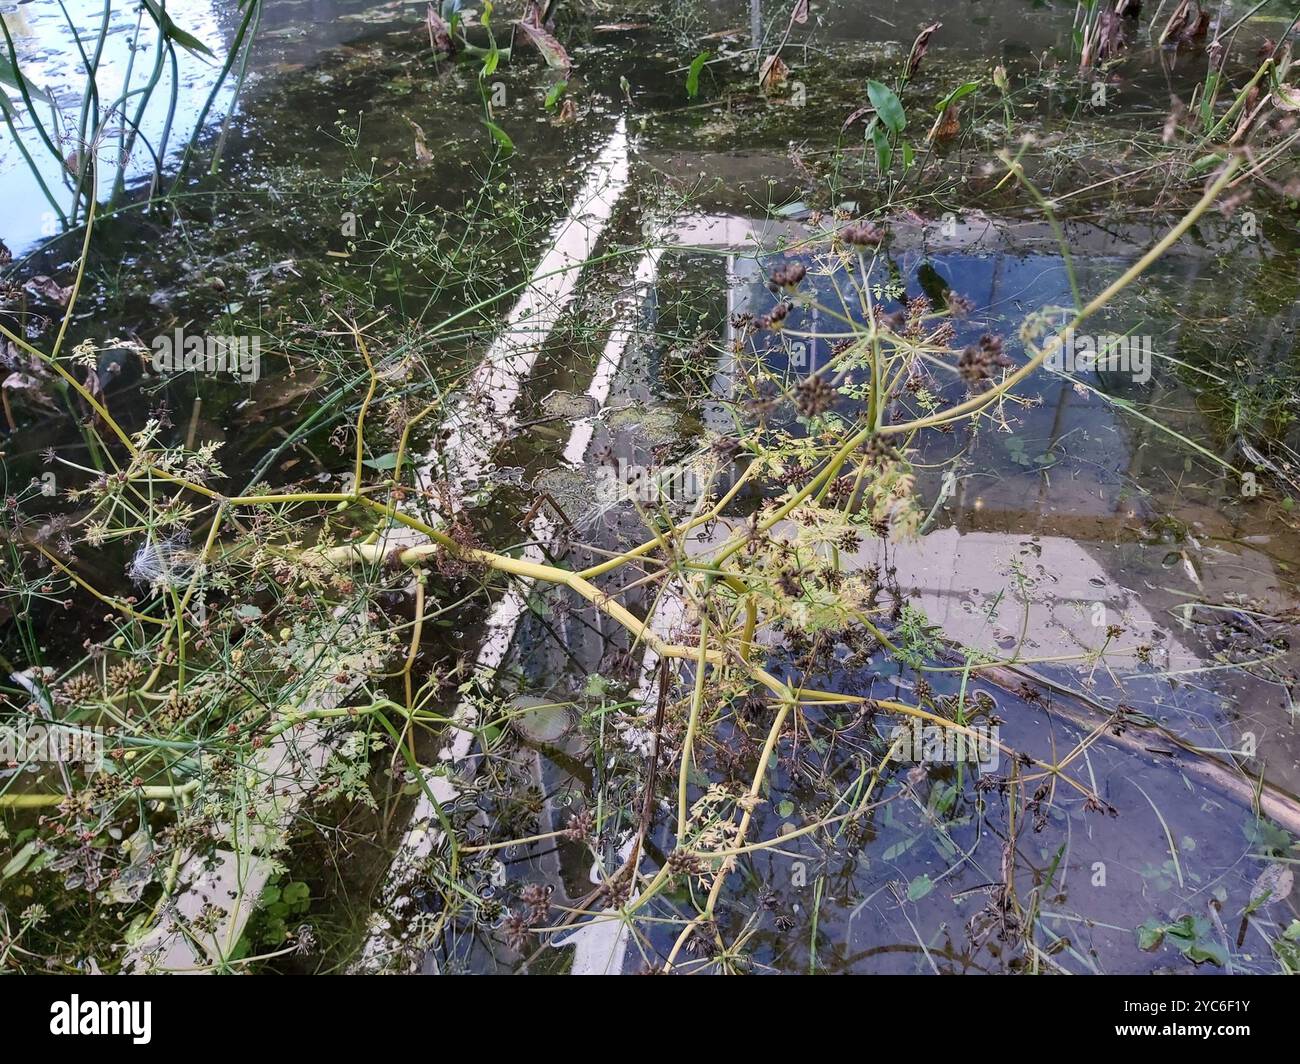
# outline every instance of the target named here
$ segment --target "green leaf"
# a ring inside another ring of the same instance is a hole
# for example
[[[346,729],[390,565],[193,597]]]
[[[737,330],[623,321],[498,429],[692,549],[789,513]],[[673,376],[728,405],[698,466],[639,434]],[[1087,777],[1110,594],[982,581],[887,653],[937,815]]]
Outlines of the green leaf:
[[[5,57],[0,57],[0,82],[20,90],[25,84],[28,94],[35,100],[46,103],[52,102],[50,95],[27,78]],[[4,94],[0,93],[0,98],[6,111],[12,113],[10,103]]]
[[[160,6],[156,0],[143,0],[144,4],[164,35],[189,53],[216,59],[214,53],[197,38],[180,28]]]
[[[950,784],[940,784],[932,791],[929,804],[933,812],[941,816],[945,815],[952,810],[955,806],[958,795],[957,788]]]
[[[283,900],[292,907],[305,903],[310,897],[310,889],[304,881],[293,881],[283,889]]]
[[[925,897],[932,891],[934,886],[928,874],[923,874],[913,879],[909,885],[907,896],[909,901],[918,901]]]
[[[1290,834],[1269,821],[1250,818],[1241,825],[1244,836],[1251,845],[1271,855],[1283,856],[1290,852],[1293,842]]]
[[[1209,921],[1205,918],[1186,914],[1173,924],[1167,926],[1165,930],[1170,941],[1179,948],[1188,959],[1197,964],[1208,961],[1224,967],[1227,962],[1227,954],[1221,945],[1212,938],[1212,930]]]
[[[1147,918],[1136,930],[1137,943],[1140,949],[1147,951],[1155,950],[1165,938],[1165,926],[1154,918]]]
[[[377,458],[364,460],[363,464],[373,469],[380,471],[386,471],[394,469],[397,463],[397,456],[395,452],[390,452]]]
[[[888,171],[892,163],[893,150],[890,144],[888,135],[879,124],[873,124],[872,137],[876,153],[878,168],[882,174]]]
[[[484,124],[488,129],[495,141],[499,144],[501,148],[508,152],[515,151],[513,142],[506,132],[500,127],[491,121],[484,119]]]
[[[1213,153],[1201,157],[1194,161],[1190,166],[1189,171],[1189,175],[1194,175],[1208,170],[1218,165],[1224,161],[1224,155],[1220,153]]]
[[[8,879],[22,871],[28,864],[36,853],[38,845],[37,840],[32,840],[22,847],[6,864],[0,874],[0,879]]]
[[[1287,969],[1293,974],[1300,973],[1300,948],[1295,943],[1279,939],[1272,943],[1272,947],[1279,960],[1286,965]]]
[[[794,803],[788,799],[782,801],[778,806],[778,813],[783,819],[787,819],[792,816],[795,810]]]
[[[888,129],[895,134],[899,133],[906,127],[906,118],[904,108],[895,93],[880,81],[868,81],[868,97],[877,114]]]
[[[708,50],[697,55],[691,62],[685,84],[688,97],[695,98],[698,94],[700,76],[704,66],[712,54]]]
[[[918,837],[911,837],[893,844],[887,848],[881,858],[887,862],[898,858],[908,851],[916,842]]]
[[[1199,115],[1202,125],[1208,129],[1213,123],[1213,101],[1217,94],[1219,77],[1216,72],[1211,71],[1207,75],[1199,106]]]
[[[952,91],[935,105],[934,109],[935,113],[941,113],[954,103],[977,90],[980,83],[975,81],[965,83]]]
[[[544,102],[544,107],[549,110],[554,109],[565,92],[567,88],[567,81],[560,81],[553,85],[547,93]]]
[[[134,918],[123,933],[123,941],[128,945],[134,945],[143,940],[150,929],[149,913],[145,912],[138,915]]]

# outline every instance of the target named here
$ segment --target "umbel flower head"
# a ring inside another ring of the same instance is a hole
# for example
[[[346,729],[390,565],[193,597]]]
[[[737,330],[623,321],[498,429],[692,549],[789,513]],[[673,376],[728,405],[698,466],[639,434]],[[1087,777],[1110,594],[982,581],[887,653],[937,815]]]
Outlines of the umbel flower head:
[[[839,234],[846,243],[860,247],[879,245],[885,236],[885,230],[869,222],[857,222],[844,227]]]
[[[957,368],[963,379],[970,387],[982,387],[993,375],[995,368],[1006,368],[1013,364],[1003,351],[1003,341],[1001,337],[985,334],[980,338],[979,342],[964,349],[958,361]]]
[[[758,329],[770,328],[774,331],[780,331],[783,327],[790,310],[790,304],[781,301],[767,314],[758,316],[754,322]]]
[[[774,289],[784,289],[792,292],[804,279],[806,275],[806,268],[802,263],[796,262],[781,263],[773,269],[769,279]]]
[[[799,414],[807,418],[817,417],[831,409],[838,394],[835,388],[820,375],[812,375],[800,382],[795,389],[795,404]]]

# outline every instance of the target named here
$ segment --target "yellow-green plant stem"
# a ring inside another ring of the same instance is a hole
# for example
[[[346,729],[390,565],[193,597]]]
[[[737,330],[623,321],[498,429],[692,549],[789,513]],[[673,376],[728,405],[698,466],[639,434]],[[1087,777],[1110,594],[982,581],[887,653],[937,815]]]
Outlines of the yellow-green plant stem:
[[[696,660],[696,670],[686,733],[683,741],[678,783],[678,811],[677,826],[678,846],[683,845],[688,822],[687,793],[690,766],[693,754],[693,746],[704,697],[708,650],[707,644],[708,628],[708,618],[702,616],[699,631],[699,653]]]

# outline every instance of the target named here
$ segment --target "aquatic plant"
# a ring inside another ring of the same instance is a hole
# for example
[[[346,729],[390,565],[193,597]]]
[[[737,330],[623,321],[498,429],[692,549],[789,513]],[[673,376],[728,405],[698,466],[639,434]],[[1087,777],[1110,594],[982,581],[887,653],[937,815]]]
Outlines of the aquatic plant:
[[[491,333],[506,362],[533,347],[498,329],[505,308],[518,300],[526,333],[538,278],[502,280],[509,255],[526,262],[532,218],[516,185],[492,169],[466,207],[381,199],[382,168],[362,156],[360,122],[344,114],[333,131],[353,155],[344,183],[381,221],[347,235],[351,272],[321,270],[321,291],[282,322],[285,364],[319,383],[310,414],[267,430],[242,490],[229,491],[224,451],[197,438],[198,403],[183,434],[159,415],[128,428],[111,392],[124,344],[72,343],[98,228],[97,198],[89,196],[73,283],[40,283],[41,300],[61,310],[48,345],[33,340],[17,313],[0,320],[0,332],[33,377],[77,412],[85,457],[50,453],[50,468],[75,478],[70,515],[26,519],[43,485],[14,486],[3,510],[5,593],[26,668],[11,667],[4,719],[31,725],[53,719],[103,741],[102,757],[88,766],[7,765],[0,805],[12,853],[0,873],[8,898],[44,875],[65,884],[67,898],[2,909],[5,965],[168,966],[155,937],[168,927],[215,971],[286,962],[329,943],[332,963],[374,930],[365,911],[307,920],[318,882],[290,865],[286,794],[302,794],[349,826],[329,831],[380,839],[415,798],[432,808],[406,952],[482,934],[511,962],[541,965],[544,946],[612,925],[663,970],[752,971],[763,893],[727,910],[728,892],[760,858],[802,841],[825,844],[817,891],[840,875],[831,863],[907,805],[948,862],[964,860],[955,838],[970,823],[991,824],[1006,855],[971,926],[973,942],[996,936],[1025,971],[1091,964],[1087,953],[1042,930],[1063,850],[1045,860],[1028,892],[1015,873],[1017,841],[1037,838],[1061,810],[1113,815],[1088,759],[1107,744],[1134,752],[1147,728],[1196,759],[1198,777],[1279,824],[1296,825],[1294,801],[1136,714],[1035,676],[1018,642],[1001,657],[953,642],[907,596],[887,552],[930,527],[946,496],[918,453],[935,436],[1006,439],[1016,465],[1051,470],[1052,448],[1010,431],[1033,377],[1153,268],[1249,178],[1265,186],[1290,144],[1286,60],[1265,59],[1254,82],[1174,136],[1157,163],[1188,210],[1151,248],[1090,289],[1061,248],[1074,305],[1027,308],[1020,334],[970,327],[974,301],[923,272],[924,295],[898,281],[892,246],[903,207],[941,198],[923,179],[917,114],[935,115],[924,153],[939,158],[964,106],[978,114],[979,80],[932,92],[917,83],[935,26],[923,28],[903,62],[864,82],[863,187],[887,192],[877,210],[845,202],[830,179],[800,236],[756,251],[763,300],[710,331],[673,281],[662,285],[652,351],[689,399],[720,408],[710,430],[653,438],[645,479],[654,486],[683,468],[699,481],[686,501],[619,481],[607,499],[520,468],[465,469],[464,453],[486,450],[473,431],[525,405],[489,357],[477,376],[458,360]],[[465,617],[485,600],[517,607],[540,625],[598,628],[608,661],[560,697],[526,697],[503,651],[491,664],[473,660]],[[505,55],[490,6],[471,27],[451,5],[429,6],[422,28],[435,61],[470,54],[499,164],[515,147],[493,117],[488,78]],[[590,283],[555,343],[579,366],[608,333],[609,309],[637,286]],[[1070,743],[1030,753],[998,738],[993,678],[1008,697],[1070,724]],[[573,726],[589,745],[591,784],[557,800],[526,755]],[[534,411],[537,426],[568,421],[655,437],[654,405],[567,404],[553,392]],[[554,846],[600,880],[574,905],[559,905],[553,885],[506,874],[498,857],[530,856]],[[1035,209],[1058,232],[1059,189],[1039,191],[1027,169],[1036,149],[1029,141],[1000,155],[986,185]],[[1226,956],[1199,916],[1169,912],[1141,927],[1140,948],[1170,941],[1194,964]],[[193,864],[226,859],[251,869],[230,909],[183,907]],[[30,609],[95,610],[86,645],[48,666]],[[643,236],[541,272],[541,280],[682,253],[659,242],[653,217]],[[908,771],[910,747],[970,743],[1004,770]],[[1123,624],[1103,623],[1101,644],[1062,658],[1104,673],[1117,651],[1149,659],[1157,648],[1126,645]],[[126,919],[64,948],[81,899],[108,900]],[[1008,135],[1020,82],[994,71],[993,139]],[[804,372],[793,356],[815,311],[831,357]],[[515,28],[558,70],[545,13],[534,7]],[[900,911],[932,894],[940,877],[925,873],[887,885]],[[1187,871],[1168,826],[1169,849],[1142,874],[1180,885]],[[594,510],[636,543],[585,542]],[[998,596],[1029,604],[1035,577],[1020,566]],[[902,682],[884,695],[857,681],[874,661]],[[443,744],[474,750],[480,773],[456,773]],[[408,117],[415,134],[415,167],[434,163],[425,129]],[[1181,442],[1234,477],[1242,471],[1185,434]],[[708,368],[725,358],[735,393],[719,396]],[[337,450],[335,463],[298,444],[314,432]],[[1270,940],[1282,965],[1294,958],[1290,929]],[[1223,665],[1265,669],[1281,647]],[[864,564],[862,546],[880,543],[885,563]],[[1270,859],[1291,845],[1289,835],[1259,848]],[[815,905],[808,965],[819,966]],[[938,966],[917,931],[918,963]]]

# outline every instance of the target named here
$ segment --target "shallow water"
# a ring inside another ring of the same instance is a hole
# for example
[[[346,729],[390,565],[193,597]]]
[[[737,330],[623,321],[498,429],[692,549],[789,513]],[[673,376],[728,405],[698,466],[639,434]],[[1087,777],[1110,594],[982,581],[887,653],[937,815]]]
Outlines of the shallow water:
[[[997,700],[1003,741],[1042,758],[1069,748],[1121,703],[1189,744],[1223,756],[1252,742],[1259,753],[1240,764],[1295,793],[1298,745],[1289,687],[1295,663],[1286,625],[1221,616],[1186,603],[1235,603],[1264,614],[1283,613],[1294,603],[1294,530],[1262,521],[1210,459],[1191,466],[1172,442],[1117,411],[1110,398],[1190,414],[1179,430],[1196,439],[1213,439],[1214,425],[1195,413],[1195,395],[1159,356],[1145,385],[1084,372],[1077,385],[1046,376],[1026,392],[1036,405],[1016,412],[1017,433],[925,438],[917,461],[923,468],[964,452],[953,494],[918,544],[867,550],[861,564],[894,564],[903,592],[953,639],[1025,662],[1088,701],[1041,689],[1047,705],[1028,704],[1005,686],[970,683]],[[803,838],[755,861],[724,893],[724,939],[753,931],[752,963],[761,970],[998,971],[1025,963],[998,940],[988,884],[998,879],[1009,827],[999,810],[978,804],[949,768],[908,774],[883,788],[883,808],[853,840]],[[1140,971],[1156,966],[1130,932],[1150,916],[1211,918],[1208,906],[1243,907],[1266,864],[1245,787],[1231,796],[1184,771],[1178,750],[1158,733],[1139,730],[1125,749],[1093,744],[1084,756],[1087,778],[1120,816],[1098,816],[1069,799],[1017,843],[1017,884],[1040,901],[1043,945],[1067,970]],[[966,326],[973,336],[1017,322],[1022,307],[1061,304],[1070,295],[1061,257],[997,243],[976,254],[898,248],[889,255],[911,298],[921,292],[921,268],[931,269],[976,303]],[[852,715],[807,713],[807,748],[785,748],[753,836],[772,839],[786,822],[777,810],[817,810],[826,799],[811,777],[859,772],[862,752],[881,749]],[[521,634],[518,684],[551,700],[584,699],[587,671],[615,673],[621,639],[597,637],[574,603],[552,602],[550,619]],[[589,720],[563,743],[538,746],[540,788],[556,800],[536,829],[556,830],[575,793],[601,793],[612,806],[628,800],[617,779],[595,780],[570,765],[596,742]],[[505,852],[511,882],[551,882],[564,892],[559,904],[574,904],[591,887],[574,847],[542,845]],[[906,699],[915,687],[906,670],[874,662],[866,669],[803,677],[810,685]],[[728,284],[758,273],[739,258],[689,261],[663,263],[680,300],[684,276],[725,302]],[[500,943],[489,939],[474,948],[459,940],[438,957],[443,970],[501,964]],[[1196,279],[1196,254],[1167,261],[1149,287],[1174,302]],[[636,520],[627,504],[602,515],[605,550],[638,541]],[[811,316],[795,312],[781,344],[809,344],[794,354],[799,374],[816,367],[824,343],[801,336]],[[1096,287],[1126,264],[1122,255],[1074,255],[1081,286]],[[657,965],[673,942],[675,929],[627,945],[627,970]],[[607,445],[630,463],[649,461],[648,441],[612,431]],[[771,305],[763,284],[732,284],[731,308]],[[1236,970],[1268,970],[1272,963],[1261,939],[1235,955]],[[1071,665],[1101,647],[1111,622],[1125,631],[1102,661]],[[1162,355],[1175,355],[1169,322],[1146,318],[1142,327],[1162,336]],[[763,231],[761,221],[719,218],[713,232]],[[631,398],[643,385],[648,367],[634,364],[621,383]],[[746,749],[748,726],[720,734],[722,748]],[[767,360],[779,372],[793,357],[788,347]],[[1139,326],[1117,314],[1109,326],[1120,332]],[[672,385],[661,380],[650,392],[670,397]],[[1253,661],[1254,668],[1225,669],[1225,661]],[[666,905],[654,911],[667,920],[681,911]],[[654,842],[672,847],[666,824]],[[956,692],[959,672],[940,691]],[[1171,519],[1186,529],[1172,539]],[[527,766],[528,743],[516,755]]]
[[[970,684],[996,699],[1004,742],[1042,758],[1060,754],[1122,703],[1142,717],[1114,743],[1101,736],[1073,766],[1120,814],[1112,819],[1063,797],[1039,824],[1011,822],[997,797],[979,798],[968,770],[918,766],[882,779],[872,815],[850,832],[822,832],[756,855],[728,882],[718,920],[726,941],[751,933],[745,963],[757,970],[980,972],[1058,965],[1073,972],[1193,968],[1174,944],[1140,950],[1135,928],[1188,916],[1231,961],[1194,970],[1275,971],[1265,932],[1295,918],[1294,898],[1242,919],[1260,873],[1296,841],[1252,816],[1249,800],[1196,774],[1170,736],[1211,753],[1249,794],[1254,780],[1300,792],[1292,623],[1300,550],[1291,503],[1297,289],[1294,215],[1207,219],[1094,324],[1097,333],[1150,337],[1150,373],[1036,374],[1007,423],[916,440],[925,499],[939,498],[920,541],[859,562],[897,566],[900,592],[952,639],[1015,657],[1045,680],[1042,705],[983,679]],[[557,78],[530,55],[495,74],[505,100],[493,114],[516,145],[510,161],[493,167],[473,65],[430,61],[419,5],[311,1],[267,6],[235,114],[222,134],[230,88],[220,94],[179,214],[135,210],[148,161],[133,156],[117,212],[105,217],[75,340],[133,334],[146,341],[180,323],[259,329],[269,340],[260,381],[146,377],[115,392],[111,408],[132,428],[165,401],[180,433],[223,442],[232,489],[347,471],[323,423],[285,447],[282,427],[320,405],[311,382],[292,378],[286,306],[364,280],[412,330],[525,278],[622,114],[631,135],[629,184],[600,247],[635,246],[646,217],[675,244],[637,284],[637,251],[589,269],[545,343],[519,406],[521,427],[495,455],[505,473],[475,514],[505,543],[527,536],[518,518],[545,490],[588,541],[606,550],[641,539],[643,524],[627,501],[583,508],[609,462],[654,467],[689,452],[705,426],[726,432],[736,368],[689,339],[727,336],[731,314],[771,308],[764,278],[774,261],[823,262],[778,251],[819,231],[809,212],[879,202],[864,163],[832,161],[864,79],[904,57],[920,24],[910,5],[817,4],[786,56],[807,103],[758,95],[748,46],[785,33],[786,9],[747,4],[673,5],[666,28],[622,28],[623,14],[565,21],[578,120],[559,124],[541,102]],[[474,830],[501,839],[561,828],[572,805],[637,810],[635,737],[615,704],[635,700],[640,662],[606,620],[556,591],[529,610],[497,679],[503,690],[573,705],[540,731],[506,734],[493,775],[506,785],[469,792],[456,810]],[[950,288],[973,301],[958,341],[1001,332],[1015,361],[1025,356],[1015,337],[1026,313],[1072,302],[1066,261],[1035,206],[1002,189],[982,143],[964,140],[939,152],[943,192],[892,218],[890,242],[869,276],[896,304]],[[1191,59],[1137,49],[1108,76],[1105,108],[1064,68],[1052,92],[1016,102],[1015,119],[1041,139],[1026,165],[1033,179],[1060,191],[1103,180],[1133,164],[1125,131],[1160,125],[1171,91],[1186,96],[1202,75]],[[305,826],[289,863],[314,898],[309,918],[332,931],[323,957],[273,962],[307,970],[350,963],[398,842],[408,801],[391,818],[341,810],[349,847]],[[944,25],[918,75],[918,96],[934,99],[1000,61],[1021,74],[1069,44],[1070,10],[1005,0],[934,5]],[[817,811],[883,753],[889,729],[843,711],[809,712],[786,743],[751,834],[768,839]],[[1149,188],[1130,196],[1118,185],[1062,206],[1076,284],[1091,294],[1118,275],[1175,217]],[[6,138],[0,152],[0,236],[26,269],[64,277],[76,237],[43,244],[46,205]],[[504,884],[488,864],[479,873],[484,896],[511,903],[525,882],[552,885],[556,903],[574,903],[591,889],[590,857],[569,842],[504,851]],[[21,5],[8,19],[21,57],[65,107],[75,72],[63,28],[47,6]],[[522,959],[487,920],[455,925],[420,963],[428,971],[519,969]],[[619,300],[637,321],[587,445],[566,456],[582,411],[554,397],[591,388]],[[38,475],[46,446],[78,452],[80,433],[62,412],[33,412],[5,445],[9,484]],[[766,364],[796,377],[825,363],[831,326],[798,307]],[[820,684],[874,697],[911,697],[915,674],[878,656],[865,666],[822,669]],[[767,720],[727,722],[702,766],[710,778],[747,779]],[[419,212],[464,213],[476,201],[488,219],[452,231],[478,253],[462,274],[408,222]],[[175,20],[221,53],[233,38],[235,4],[168,5]],[[170,166],[212,84],[212,67],[183,57]],[[476,361],[506,307],[490,305],[449,348],[424,356],[444,370]],[[1019,950],[993,890],[1007,862],[1042,956]],[[621,971],[660,964],[677,931],[651,922],[622,947]],[[51,607],[35,617],[57,660],[97,630],[88,618],[69,628]],[[475,653],[483,610],[430,637],[427,654]],[[1281,4],[1264,9],[1234,46],[1244,56],[1285,25]],[[100,91],[115,85],[134,19],[119,18]],[[729,63],[706,66],[695,102],[682,88],[690,59],[706,47]],[[1249,495],[1238,472],[1260,451],[1274,463]],[[666,807],[646,847],[656,863],[673,844]],[[396,231],[410,238],[405,262],[368,253]],[[612,819],[600,841],[612,863],[632,824]],[[691,901],[679,893],[656,902],[650,916],[681,917]],[[569,948],[542,952],[530,970],[568,968]],[[1090,660],[1110,623],[1125,629],[1101,661]],[[391,796],[410,783],[376,770],[375,791]],[[584,566],[597,555],[558,542],[565,563]],[[155,139],[167,117],[149,108],[140,134]],[[936,369],[935,390],[959,399],[960,382]],[[834,305],[833,271],[807,287]],[[107,557],[104,577],[125,584],[124,557]],[[977,111],[982,129],[1003,121],[992,102]],[[962,686],[958,671],[934,681],[942,695]],[[794,668],[770,632],[774,668]],[[57,187],[63,170],[51,159],[40,170]],[[202,174],[220,137],[221,169]],[[414,121],[432,154],[417,160]],[[98,4],[69,5],[88,21]],[[736,521],[758,501],[741,496]]]

